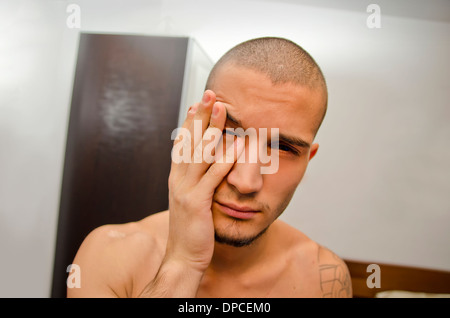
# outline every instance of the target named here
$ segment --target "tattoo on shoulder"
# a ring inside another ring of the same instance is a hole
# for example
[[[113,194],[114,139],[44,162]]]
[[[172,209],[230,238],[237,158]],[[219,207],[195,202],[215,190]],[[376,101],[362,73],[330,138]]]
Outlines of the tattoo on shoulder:
[[[338,256],[331,251],[323,247],[319,247],[318,254],[318,260],[320,279],[320,287],[324,298],[337,298],[352,297],[352,289],[350,276],[346,265]],[[321,258],[321,253],[325,252],[332,256],[325,259]]]

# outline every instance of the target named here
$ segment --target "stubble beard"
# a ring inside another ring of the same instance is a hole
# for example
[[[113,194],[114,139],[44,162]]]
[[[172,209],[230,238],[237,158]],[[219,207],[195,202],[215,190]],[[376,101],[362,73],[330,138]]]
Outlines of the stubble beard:
[[[243,247],[251,245],[251,244],[259,238],[266,232],[270,225],[255,235],[247,237],[241,237],[239,234],[235,237],[228,235],[225,233],[220,233],[216,230],[214,236],[215,234],[215,242],[235,247]],[[243,221],[235,220],[231,221],[234,222],[241,222]],[[234,224],[235,227],[238,224]],[[234,225],[229,225],[232,226]]]

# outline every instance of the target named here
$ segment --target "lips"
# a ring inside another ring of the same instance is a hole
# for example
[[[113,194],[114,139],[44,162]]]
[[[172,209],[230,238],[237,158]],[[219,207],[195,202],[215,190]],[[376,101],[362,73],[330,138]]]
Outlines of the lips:
[[[237,205],[233,203],[223,203],[215,201],[217,204],[220,210],[229,216],[238,219],[249,219],[253,218],[256,214],[260,212],[260,211],[250,207]]]

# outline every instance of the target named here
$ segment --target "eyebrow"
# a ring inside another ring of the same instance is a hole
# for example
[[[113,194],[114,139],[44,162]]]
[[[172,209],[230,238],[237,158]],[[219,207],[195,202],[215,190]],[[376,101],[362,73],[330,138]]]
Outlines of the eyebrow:
[[[288,136],[284,134],[280,133],[279,134],[279,140],[289,144],[303,148],[309,148],[310,144],[304,140],[298,137]],[[240,120],[237,119],[231,115],[227,112],[227,120],[237,126],[241,127],[243,126]]]

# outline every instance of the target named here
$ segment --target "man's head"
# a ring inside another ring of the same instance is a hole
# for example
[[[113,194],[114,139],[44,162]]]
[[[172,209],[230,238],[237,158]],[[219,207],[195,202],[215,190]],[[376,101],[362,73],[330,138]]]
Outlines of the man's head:
[[[316,129],[315,134],[316,134],[325,116],[327,108],[328,97],[326,81],[320,68],[308,52],[294,42],[283,38],[269,37],[263,37],[250,40],[237,45],[224,54],[214,66],[207,80],[206,89],[212,89],[217,78],[217,75],[224,66],[234,65],[253,70],[267,75],[274,85],[290,83],[306,87],[321,93],[323,97],[323,102],[318,113]]]
[[[291,41],[279,38],[259,38],[242,43],[227,52],[216,64],[211,72],[207,82],[207,88],[215,92],[218,101],[223,103],[227,111],[226,128],[268,129],[267,148],[271,149],[270,130],[277,127],[279,131],[279,170],[273,174],[261,174],[261,162],[238,161],[215,191],[212,208],[217,241],[236,246],[245,246],[261,235],[286,208],[303,176],[309,161],[317,153],[318,145],[312,143],[325,115],[327,106],[327,90],[325,80],[319,67],[308,53]],[[258,213],[248,213],[248,219],[235,211],[255,210]],[[250,149],[248,139],[245,150]]]

